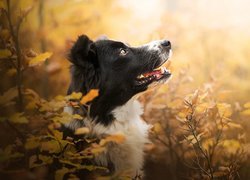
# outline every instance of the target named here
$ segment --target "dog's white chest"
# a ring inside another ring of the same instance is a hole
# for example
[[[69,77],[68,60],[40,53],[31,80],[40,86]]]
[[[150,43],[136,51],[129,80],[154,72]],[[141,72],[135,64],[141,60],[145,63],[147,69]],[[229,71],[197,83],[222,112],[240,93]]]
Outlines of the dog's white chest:
[[[91,135],[98,137],[102,137],[105,135],[113,135],[120,134],[124,135],[125,139],[124,143],[111,143],[107,145],[106,151],[97,156],[96,156],[95,160],[97,164],[108,167],[111,163],[113,169],[116,173],[123,172],[129,173],[133,176],[137,175],[142,170],[143,164],[144,155],[143,151],[145,143],[149,142],[148,137],[148,132],[149,126],[141,119],[141,115],[143,111],[140,103],[132,98],[125,105],[115,108],[112,112],[115,118],[115,119],[109,126],[105,126],[99,123],[98,124],[88,119],[84,119],[84,125],[90,129]],[[79,128],[78,121],[74,121],[67,125],[71,129],[75,129]],[[72,108],[68,107],[64,109],[67,112],[72,113]]]
[[[111,144],[107,147],[107,151],[101,155],[96,158],[96,162],[101,165],[108,166],[110,160],[113,164],[115,172],[124,171],[130,171],[132,175],[136,175],[142,169],[143,163],[143,152],[144,146],[148,141],[148,132],[149,126],[142,120],[140,116],[143,112],[140,103],[136,100],[130,99],[125,105],[118,107],[112,112],[115,118],[114,122],[110,126],[106,127],[99,124],[92,126],[92,132],[98,135],[104,135],[102,134],[112,135],[120,133],[125,136],[125,142],[118,144]]]

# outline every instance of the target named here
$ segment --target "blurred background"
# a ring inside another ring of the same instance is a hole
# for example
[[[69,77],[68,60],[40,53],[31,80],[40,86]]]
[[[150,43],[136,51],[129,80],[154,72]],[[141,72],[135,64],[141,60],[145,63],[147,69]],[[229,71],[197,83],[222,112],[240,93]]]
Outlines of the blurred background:
[[[144,0],[135,1],[109,0],[105,1],[97,0],[78,0],[66,1],[62,0],[46,1],[16,1],[13,5],[18,14],[22,10],[32,7],[32,9],[23,22],[20,34],[22,47],[40,53],[47,51],[53,52],[53,56],[46,64],[44,68],[33,69],[32,71],[40,71],[34,74],[33,78],[28,78],[26,83],[32,85],[34,82],[39,81],[34,88],[44,97],[50,97],[59,93],[64,94],[66,91],[69,78],[68,71],[67,52],[72,42],[81,34],[85,34],[94,40],[101,35],[105,35],[112,39],[123,41],[127,42],[133,46],[142,44],[157,39],[168,39],[172,41],[174,54],[172,60],[173,78],[183,68],[188,70],[188,74],[194,78],[188,89],[200,87],[204,82],[209,81],[211,77],[219,81],[225,90],[230,91],[229,99],[245,102],[250,92],[250,84],[248,83],[250,78],[249,71],[250,66],[248,62],[249,53],[249,46],[248,44],[250,33],[249,29],[250,23],[249,1],[245,0],[238,1],[234,0],[219,1],[213,0],[195,0],[191,1],[179,0]]]
[[[145,168],[148,179],[189,179],[189,175],[197,178],[193,168],[189,168],[183,161],[192,162],[193,153],[186,154],[186,149],[180,148],[183,144],[182,140],[185,139],[182,131],[180,132],[179,112],[184,109],[183,100],[199,90],[201,99],[208,109],[216,104],[218,108],[222,107],[230,112],[230,125],[223,132],[224,143],[223,150],[219,149],[215,152],[231,155],[220,160],[220,154],[214,158],[214,170],[218,171],[218,178],[237,179],[250,179],[248,170],[250,166],[249,160],[250,120],[249,112],[250,92],[250,65],[249,61],[250,55],[250,2],[245,0],[131,0],[16,0],[11,0],[11,8],[14,15],[18,15],[28,9],[29,13],[24,19],[20,28],[20,43],[22,50],[26,55],[50,52],[54,54],[42,64],[25,70],[23,77],[23,86],[35,90],[43,99],[50,99],[58,95],[65,95],[70,81],[69,68],[70,64],[67,60],[67,54],[72,44],[80,34],[85,34],[94,40],[103,34],[112,39],[126,42],[133,46],[159,39],[169,39],[173,45],[173,54],[170,67],[173,76],[169,83],[156,90],[152,90],[140,98],[146,108],[144,118],[155,127],[151,138],[153,143],[147,147],[147,159]],[[1,60],[1,94],[15,85],[15,71]],[[3,23],[0,28],[0,35],[3,40],[8,37],[7,24]],[[202,143],[216,137],[213,127],[209,135],[205,135]],[[245,154],[243,158],[232,171],[232,163],[240,159],[241,154]],[[209,118],[202,125],[206,130],[207,124],[212,124]],[[238,172],[233,176],[229,176],[234,170]],[[28,62],[28,58],[24,58],[24,62]],[[1,1],[1,6],[6,6]],[[13,16],[13,22],[17,21]],[[211,146],[217,144],[213,142]],[[206,149],[206,144],[202,147]],[[221,167],[231,169],[226,170]]]

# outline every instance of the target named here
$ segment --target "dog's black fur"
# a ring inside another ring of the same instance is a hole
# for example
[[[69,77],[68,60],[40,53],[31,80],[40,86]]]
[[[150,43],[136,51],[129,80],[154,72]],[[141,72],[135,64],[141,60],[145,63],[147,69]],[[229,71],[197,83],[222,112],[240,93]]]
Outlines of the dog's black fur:
[[[75,92],[80,92],[84,94],[88,93],[92,89],[99,89],[99,96],[91,102],[90,116],[98,123],[102,123],[103,125],[107,125],[111,124],[114,118],[111,111],[116,107],[124,104],[137,93],[145,91],[152,82],[157,81],[154,78],[142,84],[138,83],[137,76],[143,73],[151,71],[165,62],[159,58],[159,54],[155,51],[149,51],[146,46],[135,48],[129,46],[121,42],[110,40],[101,40],[94,42],[84,35],[81,35],[71,49],[69,60],[73,63],[71,70],[72,77],[70,86],[68,90],[68,94]],[[161,47],[164,52],[170,50],[171,46],[170,41],[162,41]],[[167,78],[171,74],[165,74],[162,78]]]

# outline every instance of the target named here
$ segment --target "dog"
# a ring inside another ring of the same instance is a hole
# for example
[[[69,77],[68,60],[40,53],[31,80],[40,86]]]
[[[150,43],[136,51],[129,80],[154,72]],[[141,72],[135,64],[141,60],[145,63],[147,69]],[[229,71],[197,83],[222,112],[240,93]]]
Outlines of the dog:
[[[84,95],[88,93],[91,89],[99,89],[99,95],[90,102],[89,118],[82,121],[77,120],[73,121],[67,125],[67,129],[73,131],[78,128],[83,127],[88,127],[91,134],[97,137],[101,137],[104,135],[113,135],[118,133],[122,133],[126,140],[122,143],[110,143],[107,147],[106,151],[95,157],[95,164],[107,167],[112,170],[112,173],[119,173],[125,171],[130,173],[131,177],[135,177],[142,174],[144,155],[143,150],[145,143],[149,142],[148,137],[148,133],[149,125],[144,122],[141,118],[143,111],[142,107],[137,99],[138,95],[145,91],[151,86],[157,84],[166,82],[171,76],[171,72],[162,66],[171,56],[171,43],[167,40],[162,40],[154,41],[138,47],[132,47],[122,42],[106,39],[98,40],[94,42],[85,35],[81,35],[74,44],[70,53],[69,59],[72,64],[71,71],[71,82],[68,89],[68,94],[75,92],[80,92]],[[81,112],[69,106],[65,111],[72,113],[79,113],[84,114],[84,111]]]

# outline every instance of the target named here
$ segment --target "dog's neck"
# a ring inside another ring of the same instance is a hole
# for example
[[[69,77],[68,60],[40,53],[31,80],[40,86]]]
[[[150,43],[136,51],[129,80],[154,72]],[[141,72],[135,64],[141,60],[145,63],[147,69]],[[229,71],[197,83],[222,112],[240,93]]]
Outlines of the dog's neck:
[[[101,94],[96,98],[92,101],[90,111],[90,116],[98,123],[100,123],[106,126],[110,125],[115,119],[118,119],[115,116],[116,109],[119,109],[124,106],[125,107],[132,104],[130,103],[135,100],[133,99],[135,98],[128,97],[124,97],[122,92],[109,92],[107,93],[103,93]]]

